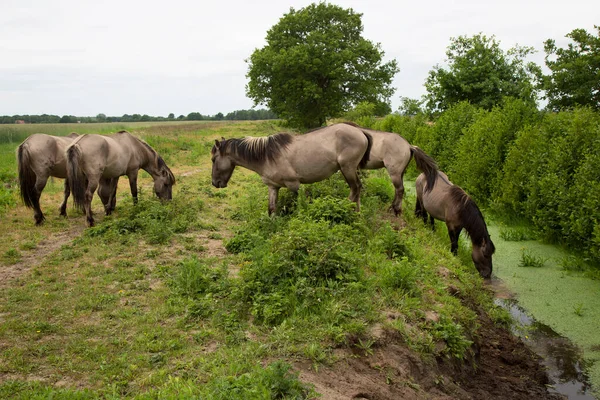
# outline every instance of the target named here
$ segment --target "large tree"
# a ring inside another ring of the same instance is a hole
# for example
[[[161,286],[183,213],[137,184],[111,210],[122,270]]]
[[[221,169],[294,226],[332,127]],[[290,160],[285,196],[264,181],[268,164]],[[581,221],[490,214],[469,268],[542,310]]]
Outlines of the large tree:
[[[267,33],[267,45],[260,49],[256,49],[247,61],[249,65],[247,95],[257,104],[265,104],[274,112],[293,126],[303,128],[311,128],[323,125],[327,118],[339,116],[357,104],[366,101],[376,104],[387,103],[394,90],[391,86],[392,77],[399,71],[395,60],[384,63],[382,59],[384,55],[379,44],[374,44],[361,36],[363,29],[361,21],[362,14],[326,2],[310,5],[297,11],[292,8]]]
[[[573,41],[565,48],[557,47],[554,40],[548,39],[544,44],[546,55],[545,61],[547,66],[552,73],[544,78],[543,87],[546,91],[546,97],[548,101],[548,108],[554,110],[571,107],[578,105],[586,105],[600,111],[600,26],[594,26],[597,31],[595,36],[582,29],[576,29],[565,35]]]
[[[534,63],[525,61],[526,57],[534,52],[534,48],[517,46],[506,52],[500,48],[500,43],[493,37],[488,37],[482,34],[478,34],[471,37],[463,36],[452,38],[446,52],[447,60],[447,69],[437,65],[430,72],[425,84],[428,93],[425,96],[428,111],[434,113],[448,109],[452,105],[461,101],[468,101],[472,104],[489,110],[494,106],[500,104],[503,98],[507,96],[535,102],[537,98],[535,89],[536,81],[541,75],[541,69]]]

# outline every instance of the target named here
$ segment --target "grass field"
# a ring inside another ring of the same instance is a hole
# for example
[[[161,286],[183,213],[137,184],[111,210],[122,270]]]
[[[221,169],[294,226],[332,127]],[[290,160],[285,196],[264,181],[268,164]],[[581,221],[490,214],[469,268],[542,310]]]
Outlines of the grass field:
[[[405,201],[405,218],[395,219],[386,212],[394,192],[385,171],[365,173],[361,213],[346,200],[349,191],[341,176],[302,188],[297,201],[283,189],[279,203],[283,216],[267,218],[267,189],[255,173],[237,168],[227,189],[215,189],[211,184],[210,150],[216,138],[274,134],[280,128],[273,122],[81,126],[80,133],[96,127],[102,132],[128,129],[151,144],[165,159],[177,178],[172,202],[163,203],[153,198],[151,177],[140,174],[140,203],[134,207],[125,177],[120,183],[115,215],[103,217],[97,196],[93,204],[98,225],[86,230],[83,215],[69,207],[67,220],[57,216],[62,193],[62,181],[51,181],[42,195],[42,207],[48,219],[42,227],[34,227],[32,213],[16,200],[14,151],[23,132],[0,144],[0,163],[7,200],[0,221],[3,230],[0,253],[0,398],[54,398],[77,399],[100,398],[186,398],[221,399],[312,398],[325,388],[304,377],[340,362],[372,355],[382,341],[382,331],[397,338],[415,357],[429,363],[436,359],[469,364],[474,358],[472,343],[478,338],[478,312],[485,310],[498,324],[508,324],[507,313],[496,307],[473,267],[468,249],[462,245],[459,258],[450,256],[445,232],[432,233],[412,217],[411,197]],[[381,366],[379,372],[388,386],[428,399],[426,390],[408,376]],[[61,126],[42,131],[65,135],[73,129]]]

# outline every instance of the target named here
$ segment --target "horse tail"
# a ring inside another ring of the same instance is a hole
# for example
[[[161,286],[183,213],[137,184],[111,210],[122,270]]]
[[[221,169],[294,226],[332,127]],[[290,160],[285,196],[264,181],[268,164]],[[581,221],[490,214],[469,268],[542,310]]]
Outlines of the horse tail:
[[[415,156],[414,157],[416,164],[418,170],[424,173],[426,177],[427,185],[424,191],[429,191],[433,189],[438,175],[438,168],[436,163],[434,159],[425,153],[423,150],[416,146],[411,146],[411,156]]]
[[[372,147],[373,140],[371,135],[365,131],[363,129],[363,134],[366,136],[368,144],[367,143],[367,148],[359,164],[359,168],[365,168],[369,160]]]
[[[67,177],[74,200],[75,208],[79,210],[84,210],[84,205],[86,185],[86,180],[80,164],[82,155],[81,150],[77,143],[74,143],[68,147],[66,151],[67,157]]]
[[[18,146],[17,152],[18,172],[20,191],[20,196],[26,207],[31,208],[39,209],[39,199],[36,193],[35,186],[37,178],[35,173],[31,167],[31,159],[28,144],[25,142]]]

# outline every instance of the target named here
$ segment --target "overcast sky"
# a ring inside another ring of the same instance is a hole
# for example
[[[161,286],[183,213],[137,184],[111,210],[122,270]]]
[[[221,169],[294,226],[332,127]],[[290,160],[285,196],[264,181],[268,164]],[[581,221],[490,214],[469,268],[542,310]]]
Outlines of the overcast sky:
[[[245,95],[247,65],[245,61],[255,49],[264,47],[266,32],[292,7],[299,9],[313,2],[309,0],[160,1],[96,0],[0,0],[0,115],[41,114],[92,116],[102,113],[111,116],[136,113],[157,116],[177,115],[198,112],[207,115],[251,108],[254,104]],[[387,60],[395,57],[401,70],[392,82],[397,91],[392,99],[392,110],[398,109],[400,96],[419,98],[425,91],[422,85],[434,64],[444,64],[446,48],[452,37],[482,33],[495,36],[505,50],[516,44],[535,47],[539,52],[532,60],[543,66],[543,42],[551,37],[561,46],[568,42],[563,36],[577,27],[593,33],[593,25],[600,25],[600,0],[501,0],[433,0],[427,1],[371,0],[365,1],[339,0],[331,3],[363,13],[364,37],[381,46]]]

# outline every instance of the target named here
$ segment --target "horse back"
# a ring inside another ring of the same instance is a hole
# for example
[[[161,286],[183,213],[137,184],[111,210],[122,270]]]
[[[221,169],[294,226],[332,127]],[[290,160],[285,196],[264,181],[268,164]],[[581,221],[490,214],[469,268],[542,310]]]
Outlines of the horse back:
[[[86,175],[91,176],[95,176],[107,178],[111,178],[123,175],[127,172],[132,152],[128,146],[110,136],[106,136],[95,134],[88,134],[79,137],[74,140],[72,146],[78,146],[81,153],[81,159],[82,167]]]
[[[411,147],[408,141],[399,134],[388,132],[365,129],[363,130],[372,136],[372,145],[369,160],[365,168],[370,169],[388,168],[392,172],[403,173],[411,158]]]
[[[313,183],[327,178],[344,166],[352,165],[357,169],[369,147],[369,140],[366,135],[361,129],[352,126],[341,124],[336,124],[301,135],[294,136],[294,140],[290,144],[276,166],[277,174],[282,180],[297,179],[302,183]]]
[[[19,147],[22,148],[28,152],[28,157],[29,167],[38,174],[62,178],[66,178],[66,161],[65,152],[67,147],[72,143],[73,139],[69,137],[55,136],[38,133],[29,136]]]
[[[446,222],[452,213],[451,211],[454,206],[453,202],[451,201],[450,188],[454,185],[449,181],[447,175],[438,170],[438,177],[434,186],[428,191],[426,175],[422,173],[416,178],[415,185],[418,199],[420,200],[426,211],[436,219]]]

